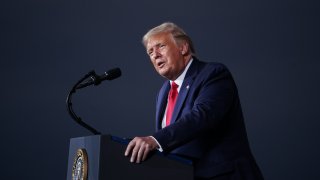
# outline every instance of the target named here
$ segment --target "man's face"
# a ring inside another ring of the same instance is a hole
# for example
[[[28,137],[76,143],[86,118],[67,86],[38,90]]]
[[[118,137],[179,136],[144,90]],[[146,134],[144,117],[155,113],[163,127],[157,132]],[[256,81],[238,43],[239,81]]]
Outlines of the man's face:
[[[183,71],[186,65],[187,64],[185,59],[182,54],[183,48],[184,45],[178,46],[176,42],[174,40],[171,34],[167,33],[162,33],[160,34],[154,35],[149,38],[146,45],[147,53],[149,56],[154,67],[159,74],[164,77],[171,80],[174,80],[179,77],[179,76]]]

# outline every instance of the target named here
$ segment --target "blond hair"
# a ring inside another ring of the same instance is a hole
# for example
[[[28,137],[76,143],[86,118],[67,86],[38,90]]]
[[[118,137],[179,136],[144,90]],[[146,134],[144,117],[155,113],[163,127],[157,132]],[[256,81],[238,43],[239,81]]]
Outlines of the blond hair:
[[[147,42],[149,39],[151,37],[158,34],[165,33],[170,33],[174,39],[176,43],[181,41],[185,41],[189,45],[189,49],[192,55],[195,55],[195,51],[191,38],[179,27],[175,24],[171,22],[166,22],[149,30],[143,37],[142,42],[145,47],[146,47]]]

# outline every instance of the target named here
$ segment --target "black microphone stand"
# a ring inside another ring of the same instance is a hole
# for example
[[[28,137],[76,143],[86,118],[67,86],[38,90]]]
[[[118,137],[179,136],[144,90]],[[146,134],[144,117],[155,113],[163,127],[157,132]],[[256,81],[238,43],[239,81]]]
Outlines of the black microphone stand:
[[[72,101],[72,95],[75,93],[78,86],[80,84],[86,79],[90,77],[97,79],[97,77],[98,77],[94,71],[91,71],[87,74],[75,84],[69,93],[66,100],[67,108],[70,115],[78,124],[90,131],[94,134],[97,135],[102,134],[95,129],[83,121],[82,120],[81,118],[77,116],[75,112],[73,111],[72,104],[71,99]]]

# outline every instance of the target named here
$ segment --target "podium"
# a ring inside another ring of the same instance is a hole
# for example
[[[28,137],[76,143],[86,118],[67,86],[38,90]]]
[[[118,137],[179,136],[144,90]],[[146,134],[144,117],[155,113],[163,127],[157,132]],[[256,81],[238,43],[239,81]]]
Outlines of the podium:
[[[150,155],[148,159],[138,164],[134,163],[130,163],[130,157],[123,156],[129,140],[109,135],[96,135],[92,136],[73,138],[70,141],[68,164],[67,180],[115,180],[138,179],[167,180],[175,180],[179,179],[188,180],[193,180],[193,170],[192,161],[175,155],[165,155],[157,151]]]

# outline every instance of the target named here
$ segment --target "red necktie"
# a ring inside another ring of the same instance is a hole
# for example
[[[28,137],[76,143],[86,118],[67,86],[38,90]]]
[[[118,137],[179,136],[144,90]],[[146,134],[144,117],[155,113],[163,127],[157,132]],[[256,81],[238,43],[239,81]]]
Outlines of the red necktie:
[[[168,102],[166,116],[166,126],[170,125],[171,118],[174,108],[178,94],[178,85],[174,82],[172,80],[171,88],[169,92],[168,98]]]

